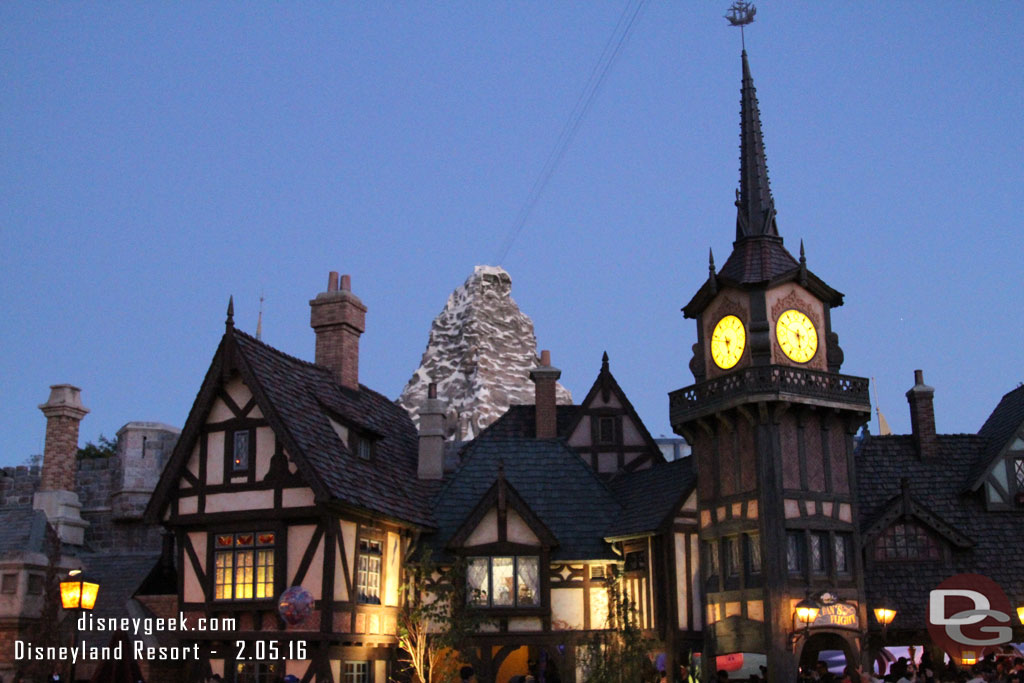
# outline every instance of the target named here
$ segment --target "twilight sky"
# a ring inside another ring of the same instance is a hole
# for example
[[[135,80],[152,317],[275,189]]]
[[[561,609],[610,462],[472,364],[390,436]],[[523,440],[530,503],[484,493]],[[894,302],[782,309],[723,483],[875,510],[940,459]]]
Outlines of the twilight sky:
[[[363,383],[395,398],[418,364],[432,319],[476,264],[493,263],[627,3],[618,2],[106,3],[0,3],[0,405],[1,465],[17,464],[42,450],[45,421],[38,409],[52,383],[76,383],[90,412],[82,424],[81,443],[136,419],[183,425],[221,334],[228,295],[234,294],[237,326],[254,333],[261,290],[265,295],[264,340],[292,355],[313,358],[308,300],[325,288],[329,269],[351,274],[354,290],[369,308],[359,367]],[[764,0],[746,37],[758,95],[779,229],[794,255],[804,238],[809,268],[847,296],[831,318],[845,353],[844,374],[875,377],[882,409],[896,433],[910,430],[905,393],[919,367],[934,388],[939,432],[976,432],[1001,396],[1024,381],[1024,320],[1020,312],[1024,94],[1021,4],[1008,2],[784,3]],[[648,1],[550,182],[502,264],[512,274],[514,296],[578,400],[583,398],[608,350],[612,370],[654,435],[669,434],[667,392],[693,383],[687,367],[696,327],[678,312],[707,277],[707,248],[724,264],[734,235],[739,133],[740,35],[722,17],[729,3]]]

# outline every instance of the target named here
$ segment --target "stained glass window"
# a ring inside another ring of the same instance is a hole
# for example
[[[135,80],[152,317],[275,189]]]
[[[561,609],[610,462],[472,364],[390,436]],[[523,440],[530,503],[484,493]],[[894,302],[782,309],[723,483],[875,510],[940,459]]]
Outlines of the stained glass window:
[[[272,532],[221,534],[215,537],[214,570],[214,600],[228,600],[263,599],[272,598],[274,593],[274,550],[275,534]]]
[[[874,556],[876,560],[882,561],[893,560],[932,560],[939,559],[939,549],[936,541],[924,528],[913,522],[892,524],[876,541]]]
[[[359,545],[359,556],[357,578],[358,602],[369,604],[380,604],[380,587],[382,552],[382,542],[368,539],[361,539]]]
[[[505,557],[480,557],[470,558],[467,569],[468,604],[484,607],[536,607],[540,605],[539,558],[534,556],[507,556]]]

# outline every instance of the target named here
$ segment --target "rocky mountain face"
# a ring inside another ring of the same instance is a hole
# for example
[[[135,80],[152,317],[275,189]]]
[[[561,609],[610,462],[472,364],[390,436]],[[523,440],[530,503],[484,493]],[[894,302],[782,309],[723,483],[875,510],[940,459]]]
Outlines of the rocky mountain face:
[[[432,323],[427,345],[419,366],[405,387],[397,402],[408,411],[417,425],[419,409],[426,397],[429,382],[436,382],[438,397],[447,403],[446,433],[448,439],[461,440],[471,439],[505,412],[511,404],[534,404],[534,383],[529,378],[529,371],[539,365],[533,322],[511,298],[511,278],[503,268],[491,266],[476,266],[472,275],[450,295],[444,308]],[[556,401],[562,405],[573,402],[570,392],[559,384],[556,389]]]

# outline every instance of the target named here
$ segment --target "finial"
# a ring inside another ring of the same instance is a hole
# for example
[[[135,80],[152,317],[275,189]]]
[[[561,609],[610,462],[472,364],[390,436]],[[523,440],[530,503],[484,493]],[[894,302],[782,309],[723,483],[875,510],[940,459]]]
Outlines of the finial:
[[[717,284],[716,271],[713,256],[713,250],[709,247],[709,280],[711,292],[713,294],[717,293]]]
[[[801,237],[800,246],[799,271],[799,283],[803,286],[807,286],[807,274],[806,259],[803,241]]]
[[[723,16],[730,22],[730,26],[739,26],[741,29],[741,41],[742,47],[745,53],[745,37],[743,31],[744,26],[753,22],[756,11],[756,7],[750,2],[738,0],[729,7],[729,13]]]
[[[256,330],[256,339],[261,341],[262,331],[262,320],[263,308],[264,296],[261,288],[259,299],[259,307],[258,320]]]
[[[604,351],[602,357],[602,369],[601,367],[602,372],[607,372],[609,369],[609,359],[608,355],[606,351]]]
[[[227,315],[226,319],[225,324],[227,328],[233,328],[234,326],[233,316],[234,312],[233,299],[233,295],[229,295],[229,301],[227,311]]]

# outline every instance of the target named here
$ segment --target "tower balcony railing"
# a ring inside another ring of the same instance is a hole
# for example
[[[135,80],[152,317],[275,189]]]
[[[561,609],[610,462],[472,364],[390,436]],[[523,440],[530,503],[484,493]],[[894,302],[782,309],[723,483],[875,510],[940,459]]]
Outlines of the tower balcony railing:
[[[770,365],[750,367],[670,392],[670,422],[675,426],[729,407],[735,404],[762,401],[780,401],[793,400],[837,408],[870,411],[869,380],[865,378],[787,366]]]

